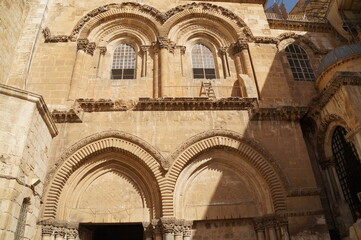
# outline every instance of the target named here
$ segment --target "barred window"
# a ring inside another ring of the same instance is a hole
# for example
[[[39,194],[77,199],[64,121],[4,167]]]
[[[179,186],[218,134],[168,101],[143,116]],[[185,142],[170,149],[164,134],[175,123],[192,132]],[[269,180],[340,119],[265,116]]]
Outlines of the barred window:
[[[338,177],[345,199],[349,206],[354,219],[356,221],[356,211],[357,205],[359,201],[357,195],[358,192],[361,192],[361,163],[357,154],[355,146],[350,142],[346,141],[345,137],[347,133],[345,129],[341,127],[337,127],[334,132],[332,138],[332,149],[336,162],[336,169]]]
[[[197,79],[212,79],[216,78],[216,76],[214,58],[212,51],[206,46],[202,44],[196,44],[192,49],[192,59],[193,77]]]
[[[135,77],[135,70],[136,54],[135,50],[131,45],[127,44],[121,44],[115,49],[113,57],[112,67],[111,78],[114,79],[134,79]]]
[[[286,54],[292,73],[295,80],[300,81],[312,81],[316,78],[311,67],[309,61],[308,57],[304,49],[302,49],[299,45],[295,44],[290,44],[292,45],[287,46],[285,50]]]

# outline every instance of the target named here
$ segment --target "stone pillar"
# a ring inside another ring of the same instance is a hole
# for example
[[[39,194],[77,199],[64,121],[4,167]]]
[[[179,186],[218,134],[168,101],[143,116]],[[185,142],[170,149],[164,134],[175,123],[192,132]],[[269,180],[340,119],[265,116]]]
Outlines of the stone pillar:
[[[222,61],[222,65],[224,78],[226,78],[230,76],[229,66],[228,64],[227,53],[227,49],[229,48],[225,47],[221,47],[219,50],[221,57]]]
[[[78,39],[77,46],[77,51],[73,72],[71,78],[71,84],[68,98],[71,100],[75,100],[75,99],[80,96],[77,96],[77,92],[79,92],[79,90],[83,90],[86,88],[87,82],[84,83],[80,80],[82,80],[82,66],[83,68],[85,58],[87,54],[93,56],[94,52],[96,46],[95,43],[91,42],[90,43],[88,39]]]
[[[276,227],[276,219],[275,215],[269,215],[265,217],[265,225],[268,233],[269,239],[270,240],[277,240]]]
[[[175,226],[175,218],[171,217],[164,217],[160,219],[161,223],[161,224],[163,236],[163,240],[174,240]]]
[[[263,221],[263,219],[261,218],[255,218],[253,219],[254,223],[254,226],[257,237],[257,240],[266,240],[265,235],[265,227]]]
[[[102,64],[102,59],[106,53],[107,52],[107,48],[105,47],[98,47],[99,51],[98,61],[96,74],[96,78],[99,78],[100,76],[100,71],[99,71],[102,65],[101,62]]]
[[[159,85],[158,95],[159,97],[163,97],[166,95],[165,91],[165,87],[168,83],[169,77],[169,52],[174,52],[175,44],[165,37],[158,37],[158,38],[157,42],[153,45],[159,50],[159,65],[160,71],[159,78],[159,82],[158,87]]]
[[[181,73],[183,77],[185,76],[184,73],[184,56],[186,51],[186,47],[184,46],[180,46],[180,50],[181,64]]]
[[[149,52],[150,46],[144,45],[142,47],[141,45],[141,49],[143,54],[142,62],[142,66],[141,77],[147,77],[148,73],[147,72],[147,65]]]

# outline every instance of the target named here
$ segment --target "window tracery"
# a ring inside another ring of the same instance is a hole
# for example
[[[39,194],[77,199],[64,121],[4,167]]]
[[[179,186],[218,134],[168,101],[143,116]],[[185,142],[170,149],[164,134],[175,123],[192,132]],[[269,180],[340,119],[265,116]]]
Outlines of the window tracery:
[[[115,50],[113,56],[113,57],[111,76],[112,79],[134,79],[135,77],[136,56],[136,52],[133,46],[126,44],[123,43],[118,46]]]
[[[316,78],[314,74],[307,55],[304,49],[299,46],[300,45],[294,44],[290,44],[285,48],[285,52],[293,75],[294,79],[298,81],[312,81]]]
[[[215,65],[214,58],[212,51],[206,46],[204,44],[198,43],[193,46],[191,54],[192,58],[192,60],[193,78],[198,79],[215,79],[216,77]]]

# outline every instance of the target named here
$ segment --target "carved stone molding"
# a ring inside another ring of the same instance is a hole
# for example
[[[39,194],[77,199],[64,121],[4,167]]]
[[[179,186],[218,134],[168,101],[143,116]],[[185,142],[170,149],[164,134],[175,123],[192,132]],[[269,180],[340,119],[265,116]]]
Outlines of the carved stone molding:
[[[207,97],[197,97],[193,98],[189,97],[180,97],[178,98],[140,98],[134,110],[139,111],[178,111],[201,110],[247,110],[253,108],[257,105],[257,98],[222,98],[217,100],[213,100]]]
[[[296,189],[291,189],[289,192],[288,197],[296,197],[313,196],[319,196],[321,192],[321,189],[319,188],[300,188]]]
[[[101,55],[105,55],[107,51],[107,48],[103,46],[96,47],[99,49]]]
[[[55,123],[81,123],[82,121],[83,110],[81,109],[70,109],[68,110],[61,111],[57,110],[53,110],[52,115],[52,117]]]
[[[330,32],[333,30],[332,29],[331,25],[326,22],[308,22],[284,20],[268,19],[268,22],[271,29],[284,29],[291,30],[317,32]]]
[[[69,38],[67,35],[62,35],[52,36],[52,35],[49,28],[47,27],[45,27],[42,32],[45,39],[45,43],[53,43],[64,42],[68,42]]]
[[[318,116],[322,110],[340,88],[341,86],[348,85],[354,85],[361,86],[361,73],[349,72],[337,72],[335,75],[329,82],[323,90],[319,93],[317,97],[313,99],[309,105],[310,110],[307,115],[309,117],[314,118]]]
[[[302,107],[282,106],[284,107],[274,108],[257,108],[252,110],[251,113],[251,120],[254,121],[298,121],[304,116],[305,116],[308,110],[308,107]]]
[[[64,221],[50,220],[44,220],[46,221],[41,221],[37,223],[41,225],[42,225],[42,236],[46,236],[49,237],[53,236],[56,238],[57,236],[62,238],[63,239],[68,240],[72,240],[77,238],[79,225],[78,223],[73,223]]]
[[[169,52],[174,53],[174,50],[176,46],[176,44],[169,39],[165,37],[158,37],[157,41],[153,43],[153,48],[157,48],[159,50],[163,49],[167,49]]]
[[[77,42],[77,48],[78,52],[79,50],[83,51],[88,54],[93,55],[94,53],[95,47],[96,49],[96,44],[93,42],[89,42],[89,40],[87,39],[78,39]]]
[[[172,235],[175,231],[175,223],[176,219],[173,217],[164,217],[160,219],[161,226],[162,228],[162,232],[166,234],[167,233],[172,233]]]
[[[318,215],[322,215],[324,214],[324,210],[322,209],[318,210],[308,211],[288,211],[281,214],[281,216],[286,217],[292,217],[307,216]]]

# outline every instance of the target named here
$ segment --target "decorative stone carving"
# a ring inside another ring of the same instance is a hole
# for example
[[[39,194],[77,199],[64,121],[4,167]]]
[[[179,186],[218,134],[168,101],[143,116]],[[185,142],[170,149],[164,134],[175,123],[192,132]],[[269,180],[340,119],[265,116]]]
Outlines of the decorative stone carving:
[[[183,236],[185,237],[189,237],[191,236],[192,224],[193,226],[193,221],[184,221],[183,226]]]
[[[81,123],[82,121],[83,110],[78,108],[79,109],[70,109],[66,111],[53,110],[52,115],[53,120],[57,123]]]
[[[228,47],[221,47],[220,46],[219,51],[221,55],[226,55],[227,53]]]
[[[45,39],[45,43],[52,42],[50,43],[64,42],[68,42],[69,38],[68,36],[64,35],[62,35],[52,36],[49,28],[47,27],[45,27],[42,32]]]
[[[51,236],[53,234],[54,230],[52,225],[43,225],[42,228],[42,235],[45,236]]]
[[[207,97],[194,97],[196,98],[188,97],[180,97],[178,98],[140,98],[134,110],[139,111],[170,111],[203,110],[247,110],[253,108],[257,105],[257,99],[253,98],[239,98],[235,97],[227,98],[222,98],[217,100],[213,100]]]
[[[186,50],[186,46],[178,46],[180,50],[180,52],[183,56],[185,54]]]
[[[167,49],[169,52],[174,53],[174,50],[176,46],[176,44],[168,39],[169,38],[163,37],[158,37],[157,42],[154,42],[153,45],[154,48],[158,48],[159,50],[163,49]]]
[[[268,23],[269,23],[271,29],[282,29],[302,31],[327,32],[328,32],[332,31],[332,27],[326,22],[314,22],[290,21],[284,20],[268,19]]]
[[[81,50],[85,52],[86,52],[87,47],[89,43],[89,40],[87,39],[78,39],[77,42],[77,49],[78,51]]]
[[[248,49],[248,44],[246,40],[247,39],[240,39],[236,42],[231,44],[231,47],[233,55],[235,55],[242,52],[243,50]]]
[[[107,48],[103,46],[99,46],[98,48],[100,52],[101,55],[105,55],[107,51]]]
[[[302,107],[282,106],[284,107],[276,108],[263,108],[253,109],[251,113],[251,120],[256,121],[299,121],[302,117],[306,115],[308,108],[306,107]]]
[[[300,188],[298,189],[293,189],[289,191],[288,197],[293,197],[310,196],[316,196],[320,195],[321,191],[321,189],[319,188]]]
[[[173,217],[162,217],[160,220],[161,225],[162,229],[162,231],[164,234],[171,233],[173,234],[175,231],[175,223],[176,219]]]

